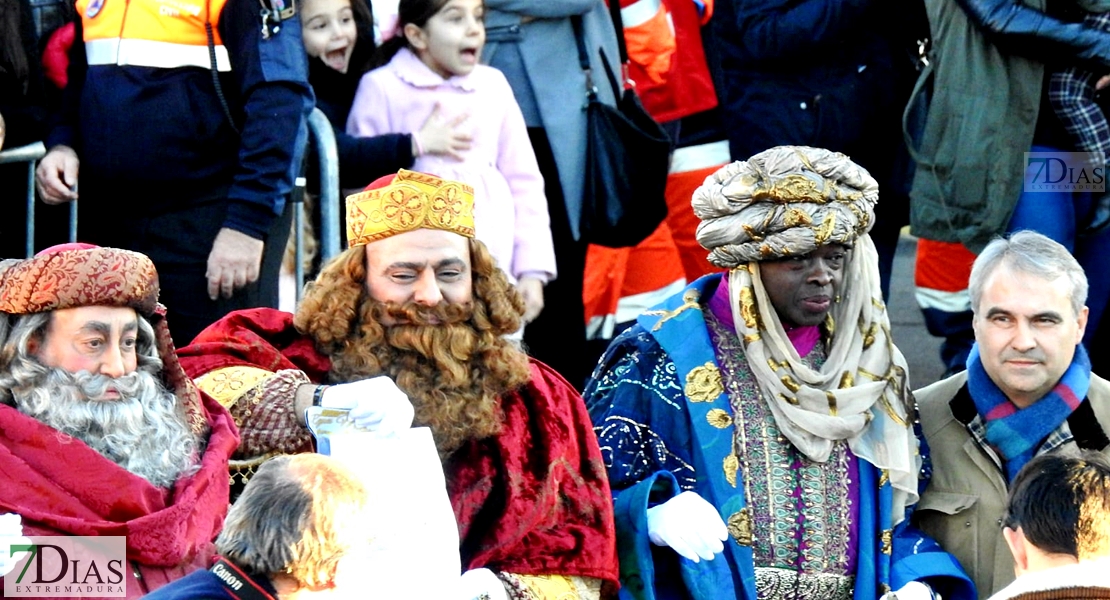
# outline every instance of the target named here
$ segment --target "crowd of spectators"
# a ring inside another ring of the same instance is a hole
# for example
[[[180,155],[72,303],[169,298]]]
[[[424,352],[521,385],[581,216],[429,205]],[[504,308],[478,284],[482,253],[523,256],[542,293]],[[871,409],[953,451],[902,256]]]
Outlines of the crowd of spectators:
[[[366,491],[330,463],[280,459],[229,514],[228,464],[316,451],[306,412],[314,407],[346,412],[356,426],[385,434],[417,424],[433,430],[459,530],[465,598],[858,598],[868,600],[1020,598],[1041,567],[1104,559],[1105,531],[1086,553],[1090,509],[1105,512],[1105,452],[1110,451],[1107,369],[1110,227],[1101,89],[1110,84],[1110,40],[1097,3],[1059,0],[761,0],[620,0],[621,30],[603,0],[401,0],[392,7],[356,0],[212,0],[204,2],[0,0],[0,152],[38,147],[32,184],[25,163],[0,164],[0,196],[7,201],[0,237],[0,263],[0,469],[14,476],[0,493],[0,536],[127,535],[129,597],[163,588],[163,597],[223,597],[231,568],[266,597],[290,597],[334,589],[364,531],[319,519],[322,497],[359,512]],[[633,88],[675,143],[666,192],[669,215],[654,234],[633,248],[603,248],[582,234],[587,89],[616,105],[607,76]],[[915,285],[928,332],[943,339],[944,378],[911,384],[888,312],[895,248],[907,232],[916,240]],[[325,191],[346,197],[341,255],[308,259],[304,299],[280,311],[279,272],[289,269],[294,189],[307,177],[310,248]],[[266,485],[294,494],[301,526],[274,529],[297,548],[305,527],[327,528],[337,544],[323,562],[240,552],[254,524],[272,525]],[[338,144],[339,190],[324,190],[308,121],[319,107]],[[1047,547],[1035,500],[1063,488],[1064,552]],[[1067,166],[1060,179],[1043,179],[1051,160]],[[74,201],[77,244],[65,241]],[[625,42],[631,63],[619,65],[617,40]]]

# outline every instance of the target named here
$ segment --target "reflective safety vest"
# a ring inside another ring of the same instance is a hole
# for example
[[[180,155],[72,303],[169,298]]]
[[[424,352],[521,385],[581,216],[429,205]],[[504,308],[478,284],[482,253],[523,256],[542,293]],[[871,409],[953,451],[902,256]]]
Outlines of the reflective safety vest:
[[[659,122],[674,120],[713,108],[717,105],[717,98],[704,52],[700,30],[712,15],[714,0],[619,0],[629,60],[629,73],[646,110]]]
[[[211,23],[217,70],[224,72],[231,71],[229,56],[218,31],[218,19],[227,0],[77,0],[76,7],[81,18],[88,65],[124,65],[163,68],[193,67],[212,68],[205,23]]]

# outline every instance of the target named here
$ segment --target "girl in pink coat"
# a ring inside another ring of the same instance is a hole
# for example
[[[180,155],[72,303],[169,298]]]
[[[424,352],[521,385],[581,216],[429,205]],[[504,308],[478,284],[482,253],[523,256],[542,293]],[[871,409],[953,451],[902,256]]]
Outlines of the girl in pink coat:
[[[397,36],[382,45],[382,62],[389,62],[362,77],[347,124],[348,133],[361,136],[414,132],[430,117],[461,122],[472,131],[469,141],[456,144],[450,152],[438,156],[419,151],[412,169],[471,184],[475,188],[475,236],[485,243],[502,268],[516,284],[526,302],[525,324],[535,318],[543,308],[543,285],[556,276],[555,259],[543,181],[519,106],[506,79],[498,70],[478,63],[485,40],[483,0],[400,0]]]

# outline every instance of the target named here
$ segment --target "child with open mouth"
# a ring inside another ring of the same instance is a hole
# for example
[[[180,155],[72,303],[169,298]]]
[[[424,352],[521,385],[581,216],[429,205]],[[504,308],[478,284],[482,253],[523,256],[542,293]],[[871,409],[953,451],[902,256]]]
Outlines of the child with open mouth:
[[[433,154],[459,150],[469,145],[469,134],[462,130],[460,124],[432,115],[411,131],[357,137],[346,132],[346,125],[360,77],[370,69],[376,48],[371,7],[366,0],[298,0],[302,25],[302,37],[309,64],[309,80],[316,98],[316,105],[327,118],[334,131],[339,161],[339,197],[362,190],[366,185],[382,176],[412,167],[418,152]],[[311,277],[318,263],[316,255],[317,241],[313,232],[320,227],[316,198],[319,192],[318,160],[314,145],[309,145],[311,155],[307,161],[308,193],[305,199],[306,210],[314,214],[306,225],[303,261],[306,275]],[[297,284],[295,277],[295,238],[291,233],[283,260],[280,284],[280,309],[294,312]]]

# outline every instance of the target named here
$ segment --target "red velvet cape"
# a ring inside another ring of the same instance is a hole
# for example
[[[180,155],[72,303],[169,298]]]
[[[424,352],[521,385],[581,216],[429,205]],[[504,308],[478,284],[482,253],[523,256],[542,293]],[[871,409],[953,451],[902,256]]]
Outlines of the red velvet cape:
[[[444,466],[448,490],[460,531],[462,565],[466,569],[480,567],[520,574],[552,574],[586,576],[616,582],[618,576],[612,499],[596,438],[582,398],[574,388],[546,365],[531,361],[532,379],[527,385],[501,398],[506,423],[498,436],[468,443],[450,456]],[[179,351],[180,362],[192,379],[221,367],[254,366],[274,372],[283,369],[301,369],[315,382],[324,382],[331,361],[317,351],[311,339],[296,332],[290,314],[270,309],[254,309],[232,313],[200,334],[193,343]]]
[[[238,432],[228,412],[206,395],[201,393],[210,433],[198,473],[177,480],[172,490],[161,489],[112,462],[79,440],[66,436],[7,405],[0,406],[0,513],[22,514],[24,535],[127,536],[127,596],[134,599],[198,568],[204,568],[215,551],[213,541],[221,528],[228,508],[229,490],[228,460],[238,444]]]

